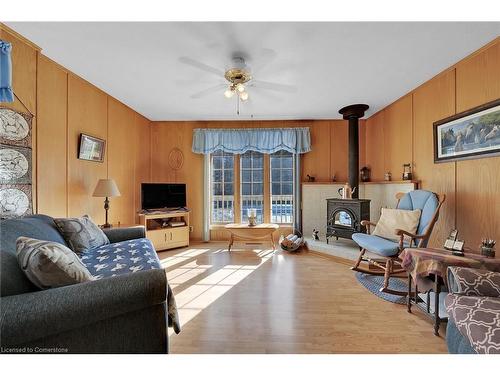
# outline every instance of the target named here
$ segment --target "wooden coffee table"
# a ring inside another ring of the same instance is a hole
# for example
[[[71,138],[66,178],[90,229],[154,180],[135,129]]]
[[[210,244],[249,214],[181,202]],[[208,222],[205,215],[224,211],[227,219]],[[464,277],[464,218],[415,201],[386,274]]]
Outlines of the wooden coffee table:
[[[256,240],[269,239],[271,242],[273,250],[275,249],[275,244],[273,234],[279,227],[277,224],[259,224],[254,226],[250,226],[247,224],[227,224],[224,228],[230,232],[230,238],[228,248],[229,252],[233,245],[235,238],[246,240]]]

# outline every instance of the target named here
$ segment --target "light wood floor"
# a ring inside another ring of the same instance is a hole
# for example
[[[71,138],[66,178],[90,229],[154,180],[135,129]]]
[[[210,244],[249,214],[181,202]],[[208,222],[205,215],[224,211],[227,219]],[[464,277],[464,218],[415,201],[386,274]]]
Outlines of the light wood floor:
[[[434,336],[431,322],[418,311],[412,314],[406,313],[406,306],[390,303],[376,297],[359,284],[347,265],[304,251],[299,254],[290,254],[277,250],[274,254],[265,247],[242,245],[228,253],[224,243],[203,243],[182,249],[158,253],[168,275],[179,309],[182,331],[179,335],[171,334],[170,349],[172,353],[447,353],[444,338]]]

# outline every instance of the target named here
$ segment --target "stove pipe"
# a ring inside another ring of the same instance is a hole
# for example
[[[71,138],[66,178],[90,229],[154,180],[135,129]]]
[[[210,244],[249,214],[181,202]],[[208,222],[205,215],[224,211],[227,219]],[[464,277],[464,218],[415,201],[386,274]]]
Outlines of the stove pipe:
[[[343,119],[348,120],[349,125],[348,140],[349,138],[348,177],[348,181],[352,189],[356,188],[351,198],[359,198],[359,137],[358,133],[359,123],[359,118],[363,117],[369,106],[365,104],[355,104],[344,107],[338,112],[343,115]]]

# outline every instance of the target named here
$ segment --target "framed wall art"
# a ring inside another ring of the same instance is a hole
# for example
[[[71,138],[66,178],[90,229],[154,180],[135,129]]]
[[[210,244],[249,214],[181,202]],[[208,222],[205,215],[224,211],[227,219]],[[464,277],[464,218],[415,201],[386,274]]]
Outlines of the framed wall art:
[[[441,120],[434,123],[434,161],[436,163],[466,159],[487,157],[500,155],[500,99],[496,100],[450,117]]]
[[[79,159],[100,162],[104,161],[105,144],[106,142],[105,140],[88,135],[82,133],[80,136],[79,148],[78,157]]]

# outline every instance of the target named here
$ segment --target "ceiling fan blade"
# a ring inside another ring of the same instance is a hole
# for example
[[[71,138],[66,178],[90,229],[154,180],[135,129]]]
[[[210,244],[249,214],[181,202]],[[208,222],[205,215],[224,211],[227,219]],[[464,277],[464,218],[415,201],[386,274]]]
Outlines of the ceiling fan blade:
[[[271,63],[276,57],[276,52],[273,50],[267,48],[263,48],[260,52],[260,54],[253,59],[257,61],[257,63],[256,64],[252,64],[252,73],[259,73]]]
[[[188,57],[183,56],[179,58],[180,62],[191,66],[206,72],[209,72],[218,76],[219,77],[224,77],[224,73],[223,71],[203,63],[195,60]]]
[[[256,80],[252,80],[252,81],[249,86],[252,86],[264,89],[276,91],[289,93],[293,93],[297,91],[297,87],[292,85],[283,84],[264,81]]]
[[[218,85],[210,87],[204,90],[203,90],[191,95],[190,97],[194,99],[198,99],[208,95],[212,93],[220,90],[222,95],[223,92],[222,89],[227,87],[227,85],[225,84],[218,84]]]

